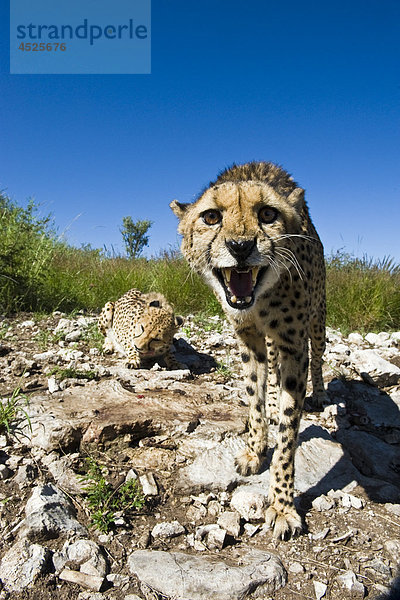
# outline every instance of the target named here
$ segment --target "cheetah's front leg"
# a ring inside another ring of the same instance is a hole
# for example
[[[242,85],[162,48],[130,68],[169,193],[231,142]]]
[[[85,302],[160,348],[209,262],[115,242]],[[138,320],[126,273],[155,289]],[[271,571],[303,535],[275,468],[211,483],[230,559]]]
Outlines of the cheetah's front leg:
[[[185,369],[188,367],[187,366],[177,361],[177,360],[174,354],[171,351],[164,355],[164,361],[167,368],[167,369],[172,370],[180,370]]]
[[[308,365],[307,345],[304,341],[304,351],[292,355],[281,353],[281,373],[282,389],[280,397],[280,406],[279,425],[276,445],[270,469],[270,484],[268,497],[270,505],[266,512],[266,523],[273,528],[274,537],[283,538],[299,532],[302,528],[302,522],[294,505],[294,459],[297,442],[297,437],[306,388]]]
[[[140,368],[141,362],[141,358],[139,352],[134,348],[130,348],[128,352],[125,360],[125,364],[126,368],[130,368],[135,369]]]
[[[252,329],[251,333],[243,334],[240,347],[246,386],[246,391],[249,402],[248,435],[247,445],[236,457],[236,467],[241,474],[246,475],[257,473],[260,468],[265,457],[268,441],[268,429],[265,411],[265,391],[267,371],[267,360],[265,342],[264,337]]]

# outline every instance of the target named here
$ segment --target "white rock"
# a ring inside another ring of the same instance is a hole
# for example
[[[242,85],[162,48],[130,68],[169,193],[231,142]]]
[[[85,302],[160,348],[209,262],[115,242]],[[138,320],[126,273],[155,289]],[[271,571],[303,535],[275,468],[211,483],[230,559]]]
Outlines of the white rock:
[[[141,485],[144,496],[154,496],[158,495],[158,488],[153,474],[150,472],[146,473],[139,477],[139,481]]]
[[[245,523],[243,527],[243,528],[245,532],[249,537],[253,537],[260,529],[260,526],[249,523]]]
[[[71,332],[77,328],[78,326],[77,322],[65,318],[61,318],[53,332],[55,335],[60,334],[66,334]]]
[[[127,474],[125,480],[126,484],[127,483],[130,481],[135,481],[138,479],[138,475],[137,474],[133,469],[130,469]]]
[[[60,457],[57,452],[52,452],[42,457],[42,462],[48,469],[58,486],[69,494],[81,494],[85,492],[86,484],[71,468],[74,460],[80,455],[78,454],[68,454]]]
[[[313,500],[312,503],[313,508],[318,511],[321,512],[334,508],[335,504],[335,502],[333,498],[323,495],[321,495]]]
[[[26,320],[20,324],[20,327],[28,328],[30,327],[34,327],[35,325],[35,321],[31,320]]]
[[[350,350],[348,346],[342,343],[338,344],[336,344],[328,348],[329,352],[329,353],[341,355],[348,355],[350,354]]]
[[[224,345],[224,337],[222,334],[218,333],[211,334],[213,335],[208,336],[206,341],[209,346],[211,347]]]
[[[354,332],[349,334],[347,339],[349,343],[360,345],[363,343],[364,339],[361,334],[357,333],[358,332]]]
[[[171,538],[176,537],[185,533],[185,529],[177,520],[172,522],[164,522],[156,524],[152,529],[151,534],[154,539],[159,538]]]
[[[231,507],[237,511],[245,521],[253,521],[262,520],[264,517],[266,505],[266,497],[260,493],[251,489],[246,486],[242,486],[236,491],[234,493],[231,500]]]
[[[305,570],[304,566],[300,563],[296,561],[295,563],[290,564],[288,570],[293,574],[301,574],[305,572]]]
[[[112,583],[114,587],[118,587],[124,589],[128,589],[130,581],[130,580],[129,576],[120,574],[121,573],[111,573],[106,577],[107,581],[108,581]]]
[[[344,493],[341,499],[341,502],[342,506],[347,507],[352,507],[357,509],[361,509],[363,507],[363,503],[362,499],[359,498],[347,493]]]
[[[196,530],[194,539],[200,541],[204,539],[211,531],[219,528],[218,524],[213,523],[212,524],[208,524],[200,526]]]
[[[378,335],[379,334],[374,333],[370,332],[372,333],[368,333],[365,337],[365,340],[371,345],[376,346],[380,345],[380,339]]]
[[[207,547],[210,549],[221,549],[223,548],[226,536],[226,531],[219,527],[217,527],[209,532],[207,539]]]
[[[400,504],[385,503],[385,509],[389,512],[399,517],[400,517]]]
[[[391,335],[391,340],[394,344],[396,346],[400,347],[400,331],[396,331],[398,332],[393,332]]]
[[[351,598],[364,598],[365,593],[365,589],[363,584],[357,580],[356,576],[354,572],[349,570],[344,573],[337,576],[337,580],[340,585],[351,593]]]
[[[71,543],[67,542],[65,545],[65,553],[68,561],[72,561],[80,566],[80,572],[100,577],[105,577],[107,570],[107,563],[103,554],[99,546],[93,541],[86,539],[81,539]]]
[[[396,564],[400,563],[400,541],[397,539],[392,539],[384,542],[384,547],[391,557]]]
[[[70,342],[74,342],[80,340],[82,336],[82,331],[81,329],[77,329],[73,331],[72,331],[65,336],[65,341]]]
[[[360,350],[351,352],[351,361],[356,371],[360,374],[363,379],[369,383],[381,386],[390,386],[398,384],[400,381],[400,368],[381,357],[375,352],[372,350]]]
[[[104,600],[104,595],[100,592],[82,592],[78,594],[77,599],[78,600]]]
[[[65,348],[61,348],[57,353],[65,362],[75,361],[81,359],[84,355],[85,354],[81,351],[70,349]]]
[[[56,353],[52,350],[51,350],[44,352],[35,354],[33,355],[33,359],[36,361],[44,361],[52,359],[56,356]]]
[[[217,522],[220,527],[224,529],[227,533],[235,538],[239,537],[240,531],[240,517],[237,511],[227,511],[222,513],[218,519]]]
[[[75,510],[69,498],[55,486],[51,484],[35,487],[27,502],[25,508],[26,517],[24,522],[26,535],[31,540],[46,540],[69,534],[73,532],[83,535],[87,534],[86,530],[75,518]]]
[[[49,549],[36,544],[29,543],[27,539],[22,539],[14,544],[4,555],[0,563],[0,578],[5,589],[10,592],[18,592],[33,585],[39,576],[48,572],[51,554]]]
[[[139,550],[131,554],[128,560],[128,566],[132,574],[138,577],[139,581],[154,589],[157,593],[176,600],[243,600],[248,594],[250,590],[259,597],[271,596],[274,592],[285,585],[287,577],[281,562],[276,556],[264,551],[249,550],[240,558],[240,566],[210,557],[196,556],[175,552],[149,551]]]
[[[316,599],[319,600],[325,596],[327,589],[327,585],[321,582],[317,581],[313,581],[313,583]]]
[[[59,579],[80,585],[94,591],[99,591],[102,587],[104,583],[104,578],[86,574],[79,571],[72,570],[68,569],[64,569],[59,575]]]
[[[52,394],[60,390],[60,387],[57,381],[55,376],[52,376],[48,378],[47,382],[49,393]]]

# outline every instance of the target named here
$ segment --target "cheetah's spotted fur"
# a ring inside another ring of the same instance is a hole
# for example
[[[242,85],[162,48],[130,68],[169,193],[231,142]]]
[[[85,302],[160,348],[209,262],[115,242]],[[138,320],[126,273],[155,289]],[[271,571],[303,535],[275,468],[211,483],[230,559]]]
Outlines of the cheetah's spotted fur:
[[[115,302],[108,302],[102,310],[99,319],[99,330],[106,337],[103,348],[104,352],[111,353],[115,351],[126,357],[126,366],[130,368],[138,368],[148,361],[162,358],[169,369],[183,368],[176,360],[171,351],[173,337],[184,320],[180,317],[175,317],[173,310],[163,295],[156,293],[143,294],[139,290],[131,289]]]
[[[243,474],[256,473],[259,469],[267,451],[268,422],[275,421],[279,423],[276,446],[270,470],[269,506],[264,519],[274,530],[274,536],[283,538],[300,531],[302,524],[294,505],[294,460],[299,424],[305,396],[309,361],[308,344],[311,339],[311,369],[314,404],[320,406],[326,398],[322,376],[322,357],[325,347],[325,270],[322,245],[311,221],[304,198],[304,192],[283,169],[271,163],[254,162],[226,169],[192,204],[171,203],[171,207],[180,220],[179,231],[183,236],[182,251],[191,266],[203,276],[215,292],[236,332],[239,341],[249,403],[249,429],[247,447],[236,458],[237,469]]]

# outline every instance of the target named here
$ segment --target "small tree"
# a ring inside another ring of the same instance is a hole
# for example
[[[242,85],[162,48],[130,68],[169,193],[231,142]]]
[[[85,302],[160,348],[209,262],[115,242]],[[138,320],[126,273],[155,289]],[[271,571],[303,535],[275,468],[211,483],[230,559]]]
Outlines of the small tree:
[[[152,224],[152,222],[148,220],[139,220],[134,223],[130,216],[123,217],[123,229],[120,230],[121,232],[127,253],[130,258],[137,258],[142,252],[144,247],[148,245],[150,236],[146,235]]]

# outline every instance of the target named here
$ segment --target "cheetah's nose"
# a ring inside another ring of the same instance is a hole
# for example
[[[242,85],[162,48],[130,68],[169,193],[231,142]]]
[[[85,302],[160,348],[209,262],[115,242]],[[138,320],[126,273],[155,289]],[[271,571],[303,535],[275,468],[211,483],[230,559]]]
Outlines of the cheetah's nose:
[[[254,247],[256,242],[255,238],[251,240],[236,241],[238,240],[226,240],[225,242],[228,249],[232,256],[238,260],[243,260],[247,258],[250,254]]]

